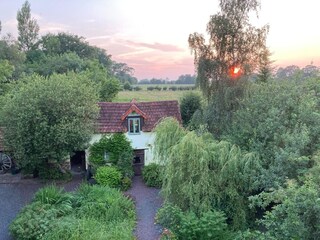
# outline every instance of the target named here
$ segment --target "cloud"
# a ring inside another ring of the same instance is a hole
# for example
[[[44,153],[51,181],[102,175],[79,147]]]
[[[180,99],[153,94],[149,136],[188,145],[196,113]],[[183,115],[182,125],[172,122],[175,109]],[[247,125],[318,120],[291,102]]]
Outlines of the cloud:
[[[67,25],[59,23],[53,22],[41,22],[43,23],[39,23],[40,27],[40,33],[45,33],[64,32],[68,31],[70,27]]]
[[[141,48],[139,47],[146,48],[162,51],[165,52],[180,52],[184,51],[184,49],[176,45],[159,43],[157,42],[151,44],[149,43],[139,42],[127,40],[125,40],[126,43],[131,46]]]

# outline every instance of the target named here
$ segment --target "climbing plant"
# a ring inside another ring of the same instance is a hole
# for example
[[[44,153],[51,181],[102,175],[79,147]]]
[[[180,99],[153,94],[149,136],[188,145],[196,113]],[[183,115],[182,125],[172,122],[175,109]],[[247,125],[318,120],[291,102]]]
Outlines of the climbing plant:
[[[108,163],[112,165],[117,166],[124,176],[128,176],[129,177],[133,176],[132,162],[133,156],[133,149],[130,142],[123,133],[116,133],[112,135],[104,135],[101,139],[90,146],[89,151],[90,151],[89,160],[91,165],[96,168],[97,167],[105,165]]]

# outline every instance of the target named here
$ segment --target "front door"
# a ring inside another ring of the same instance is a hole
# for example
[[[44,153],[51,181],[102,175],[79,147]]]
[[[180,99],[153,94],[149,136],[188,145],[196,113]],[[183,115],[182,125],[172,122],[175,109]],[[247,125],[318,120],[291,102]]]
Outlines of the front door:
[[[140,149],[138,150],[134,150],[133,167],[134,173],[137,177],[138,176],[142,174],[142,170],[144,166],[144,149]]]

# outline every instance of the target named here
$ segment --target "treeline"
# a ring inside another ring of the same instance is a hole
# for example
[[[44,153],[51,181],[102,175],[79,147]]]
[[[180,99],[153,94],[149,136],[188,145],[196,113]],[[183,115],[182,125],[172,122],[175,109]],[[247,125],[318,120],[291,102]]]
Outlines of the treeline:
[[[195,84],[196,82],[196,77],[195,75],[185,74],[184,75],[180,75],[177,80],[159,79],[155,78],[149,79],[143,79],[138,82],[138,84]]]

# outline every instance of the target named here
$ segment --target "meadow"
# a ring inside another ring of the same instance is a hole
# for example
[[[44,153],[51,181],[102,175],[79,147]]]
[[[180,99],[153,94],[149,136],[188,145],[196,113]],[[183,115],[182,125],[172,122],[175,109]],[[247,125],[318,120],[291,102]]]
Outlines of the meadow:
[[[114,102],[129,102],[133,99],[135,99],[139,102],[150,101],[159,101],[172,100],[176,100],[180,101],[180,100],[185,93],[193,91],[199,91],[197,90],[178,90],[174,91],[170,90],[160,90],[162,91],[156,90],[149,91],[148,92],[147,87],[152,85],[147,84],[145,85],[136,85],[142,88],[142,90],[138,91],[120,91],[113,101]],[[169,87],[173,85],[154,85],[161,87],[165,86]],[[183,86],[187,86],[188,85],[183,85]]]

